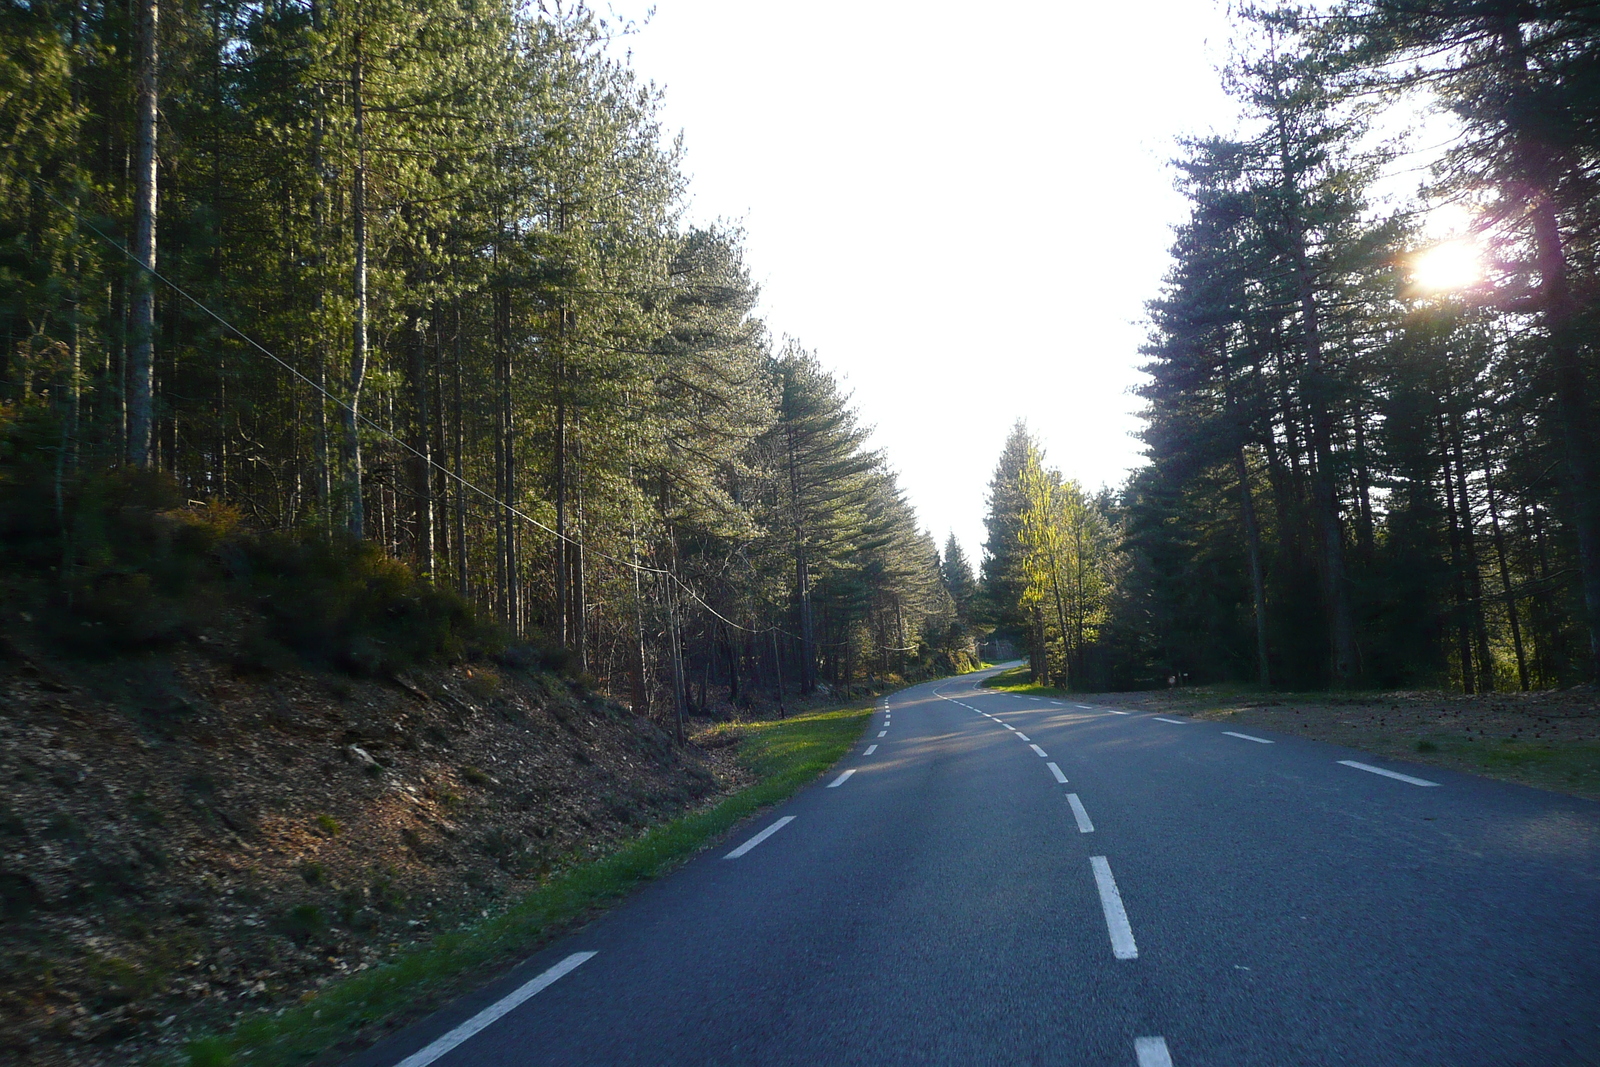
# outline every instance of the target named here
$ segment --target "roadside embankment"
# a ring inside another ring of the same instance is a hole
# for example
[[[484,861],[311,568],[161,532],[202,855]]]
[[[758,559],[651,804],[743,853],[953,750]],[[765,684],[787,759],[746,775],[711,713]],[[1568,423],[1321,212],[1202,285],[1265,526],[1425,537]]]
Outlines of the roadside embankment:
[[[838,760],[858,738],[871,712],[871,700],[854,707],[808,712],[781,721],[718,724],[695,736],[701,749],[733,755],[729,766],[750,783],[685,816],[657,825],[606,853],[568,867],[474,925],[413,945],[371,970],[333,984],[317,995],[273,1014],[260,1014],[222,1035],[190,1044],[186,1061],[196,1067],[241,1063],[271,1067],[309,1062],[330,1063],[492,977],[547,940],[583,922],[642,882],[662,875],[758,811],[784,800]]]

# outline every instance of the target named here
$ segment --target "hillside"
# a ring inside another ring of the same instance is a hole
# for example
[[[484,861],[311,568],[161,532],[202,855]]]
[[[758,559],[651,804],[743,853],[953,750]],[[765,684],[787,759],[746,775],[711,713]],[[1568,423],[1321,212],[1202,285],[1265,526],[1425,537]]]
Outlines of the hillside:
[[[673,745],[659,727],[528,663],[537,657],[512,651],[365,673],[309,662],[278,645],[273,666],[262,664],[263,610],[238,588],[211,581],[192,584],[183,602],[228,602],[197,632],[104,657],[75,652],[13,595],[4,616],[0,690],[0,779],[7,783],[0,806],[0,1050],[28,1065],[130,1063],[153,1047],[257,1009],[298,1002],[335,977],[364,969],[400,948],[496,908],[560,868],[729,791],[747,779],[731,757]]]

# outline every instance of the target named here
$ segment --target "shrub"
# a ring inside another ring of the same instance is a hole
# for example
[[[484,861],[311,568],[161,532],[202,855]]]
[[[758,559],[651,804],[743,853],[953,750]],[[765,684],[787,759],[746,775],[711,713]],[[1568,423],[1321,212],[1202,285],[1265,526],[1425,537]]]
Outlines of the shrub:
[[[310,904],[300,904],[287,909],[279,919],[277,926],[278,930],[298,943],[303,943],[323,930],[326,924],[321,911],[317,906]]]
[[[392,673],[414,664],[505,653],[505,642],[496,626],[480,621],[464,599],[425,580],[372,544],[303,530],[260,533],[244,526],[237,509],[221,502],[187,503],[177,483],[167,474],[129,469],[86,474],[62,484],[58,501],[53,466],[38,460],[45,427],[31,411],[7,408],[0,412],[0,580],[8,591],[40,606],[44,631],[66,647],[87,657],[158,648],[201,634],[234,607],[254,607],[265,623],[240,641],[242,659],[268,670],[284,665],[284,655],[362,675]],[[534,655],[524,651],[512,659],[529,662]]]

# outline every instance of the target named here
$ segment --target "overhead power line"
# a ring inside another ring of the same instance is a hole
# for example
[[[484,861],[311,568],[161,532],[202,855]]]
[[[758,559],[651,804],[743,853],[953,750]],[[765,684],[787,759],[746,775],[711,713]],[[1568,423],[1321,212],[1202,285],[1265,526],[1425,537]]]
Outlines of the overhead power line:
[[[701,596],[695,589],[672,570],[632,562],[586,546],[582,541],[552,528],[515,506],[454,472],[368,417],[263,345],[174,281],[139,259],[123,245],[101,230],[37,179],[30,179],[36,187],[83,226],[135,265],[182,297],[243,342],[285,370],[296,379],[341,410],[349,412],[365,426],[441,473],[448,479],[559,541],[582,548],[585,553],[635,572],[657,575],[671,581],[707,612],[731,628],[755,635],[776,633],[804,643],[801,638],[774,624],[760,629],[745,626],[727,618]],[[879,651],[900,652],[915,651],[915,647],[891,648],[879,646]],[[841,645],[846,642],[815,642],[811,645]]]

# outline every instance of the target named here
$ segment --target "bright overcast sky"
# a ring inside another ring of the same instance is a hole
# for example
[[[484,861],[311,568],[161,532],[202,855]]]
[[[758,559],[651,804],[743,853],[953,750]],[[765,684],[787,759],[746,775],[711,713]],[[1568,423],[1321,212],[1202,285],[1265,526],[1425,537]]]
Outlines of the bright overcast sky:
[[[1172,226],[1186,211],[1166,165],[1179,134],[1231,129],[1235,109],[1217,86],[1229,29],[1224,7],[1209,0],[1147,0],[1141,4],[1019,3],[987,9],[925,2],[778,3],[726,0],[657,0],[655,15],[627,43],[637,72],[665,87],[665,121],[685,134],[694,220],[741,220],[747,229],[749,263],[763,291],[763,312],[775,337],[794,336],[840,376],[897,471],[923,523],[941,541],[952,528],[977,564],[987,482],[1009,427],[1020,417],[1040,436],[1051,463],[1090,488],[1118,483],[1139,460],[1135,411],[1143,309],[1165,273]],[[645,6],[619,2],[616,12],[640,21]]]

